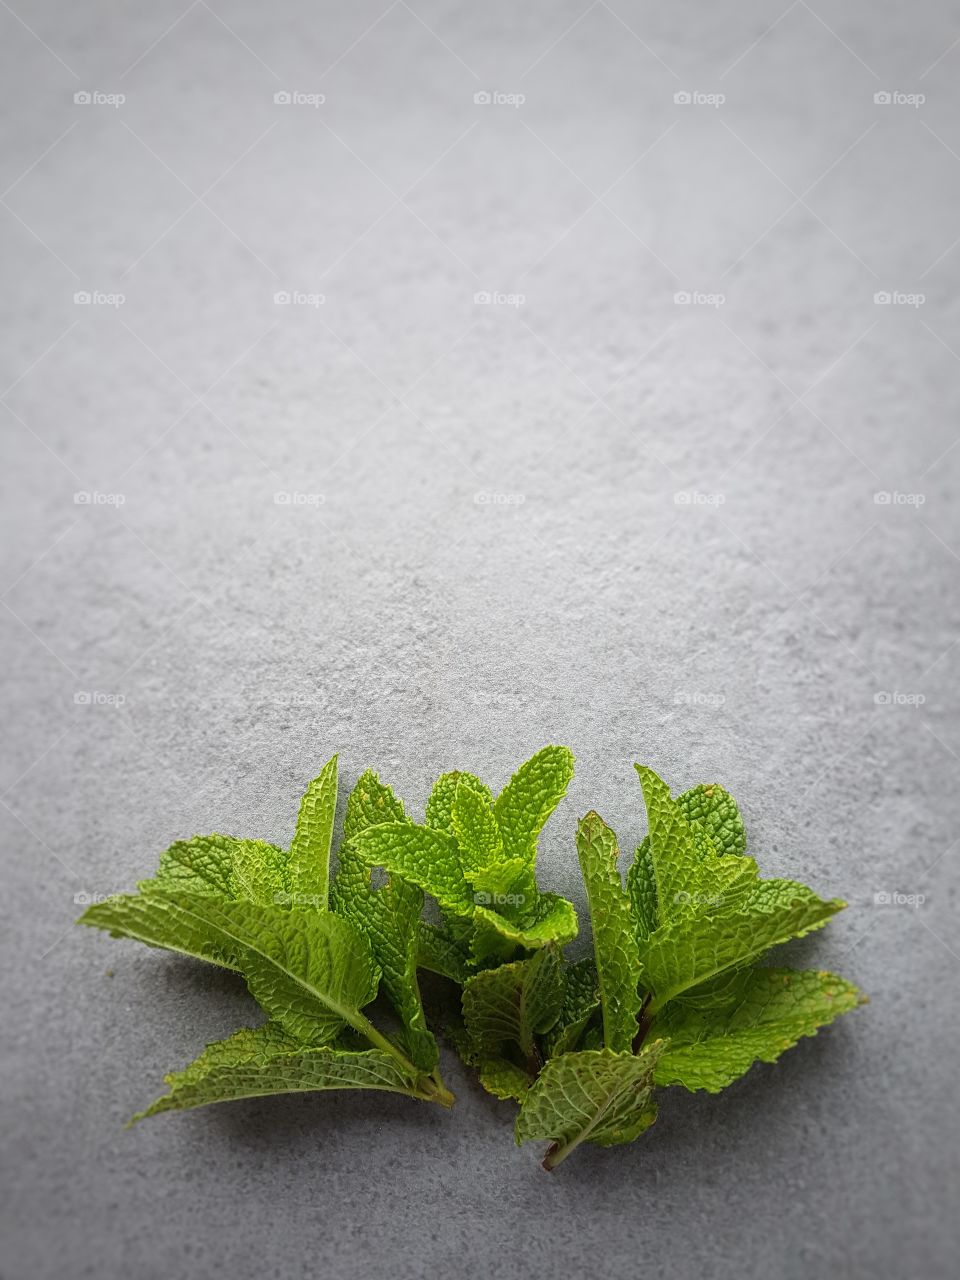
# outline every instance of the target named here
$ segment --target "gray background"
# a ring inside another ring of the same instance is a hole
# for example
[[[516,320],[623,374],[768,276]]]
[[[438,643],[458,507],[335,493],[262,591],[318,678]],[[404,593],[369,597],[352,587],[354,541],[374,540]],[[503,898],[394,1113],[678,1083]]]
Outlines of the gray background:
[[[0,2],[2,170],[3,742],[5,1277],[335,1276],[950,1276],[956,1274],[957,851],[958,549],[960,10],[956,4],[550,4],[165,2],[149,5]],[[73,927],[77,896],[128,889],[173,838],[215,829],[287,842],[302,787],[337,748],[346,784],[372,763],[417,812],[439,770],[466,766],[496,785],[545,741],[568,742],[579,760],[574,788],[543,839],[542,882],[583,904],[571,839],[575,816],[596,805],[631,849],[644,827],[632,760],[649,761],[677,788],[716,778],[739,795],[764,872],[797,876],[852,905],[827,931],[793,948],[798,962],[838,969],[872,994],[871,1005],[715,1098],[670,1094],[649,1137],[617,1152],[583,1150],[551,1178],[512,1139],[512,1114],[445,1061],[460,1103],[452,1115],[391,1098],[347,1095],[244,1103],[120,1128],[201,1045],[250,1020],[250,1001],[231,977]],[[474,304],[481,290],[524,295],[522,306]],[[322,106],[274,104],[276,92],[326,95]],[[275,304],[278,291],[325,295],[323,305]],[[922,305],[874,303],[882,290],[926,295]],[[675,303],[679,290],[724,295],[723,305]],[[725,95],[720,106],[674,103],[680,91]],[[125,295],[122,305],[74,303],[80,292]],[[922,106],[873,101],[882,92],[926,95]],[[525,96],[521,105],[473,102],[480,91]],[[924,896],[922,905],[875,905],[881,893]],[[95,90],[126,101],[73,103]]]

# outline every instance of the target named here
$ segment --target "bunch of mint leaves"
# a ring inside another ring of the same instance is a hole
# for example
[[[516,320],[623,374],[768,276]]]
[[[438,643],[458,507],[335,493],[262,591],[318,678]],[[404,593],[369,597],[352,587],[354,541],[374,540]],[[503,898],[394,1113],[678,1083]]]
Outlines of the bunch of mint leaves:
[[[466,771],[442,774],[431,789],[423,824],[410,819],[400,799],[370,770],[360,777],[348,798],[334,879],[330,871],[338,791],[338,760],[335,755],[305,791],[289,851],[268,843],[214,834],[175,843],[162,854],[156,875],[130,895],[116,895],[87,909],[79,922],[238,971],[267,1019],[210,1045],[185,1069],[165,1077],[170,1090],[136,1118],[254,1096],[334,1089],[381,1089],[449,1107],[455,1101],[440,1076],[438,1042],[425,1013],[419,974],[438,975],[459,997],[442,1016],[443,1032],[488,1092],[519,1103],[515,1139],[549,1141],[543,1167],[551,1170],[585,1141],[608,1147],[632,1141],[647,1130],[657,1117],[656,1089],[670,1085],[715,1093],[866,1000],[852,984],[828,972],[757,965],[768,949],[821,927],[845,905],[792,880],[760,878],[735,800],[718,784],[703,784],[674,798],[652,768],[636,765],[649,826],[623,882],[616,835],[594,811],[577,825],[576,846],[592,922],[593,956],[570,961],[562,951],[579,933],[574,904],[537,887],[537,839],[573,778],[573,753],[548,745],[521,766],[496,798],[480,779]]]

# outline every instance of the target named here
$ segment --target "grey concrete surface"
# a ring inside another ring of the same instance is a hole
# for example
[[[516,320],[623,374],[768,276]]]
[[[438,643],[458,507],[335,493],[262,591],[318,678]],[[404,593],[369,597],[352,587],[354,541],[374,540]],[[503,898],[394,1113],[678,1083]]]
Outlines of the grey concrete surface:
[[[960,259],[960,8],[955,4],[555,3],[164,1],[148,6],[13,0],[0,6],[3,504],[3,950],[4,1278],[339,1277],[951,1277],[957,1274],[957,864]],[[574,817],[596,805],[630,848],[644,829],[631,761],[648,760],[677,787],[717,778],[739,795],[761,867],[848,898],[851,910],[793,955],[855,979],[873,1003],[716,1098],[668,1095],[650,1136],[628,1149],[583,1152],[550,1178],[512,1140],[512,1113],[444,1062],[460,1104],[450,1116],[387,1098],[270,1099],[120,1127],[199,1048],[251,1018],[243,988],[219,973],[72,927],[77,898],[130,887],[171,839],[210,829],[288,840],[301,787],[338,748],[346,782],[373,764],[417,810],[437,772],[459,764],[497,784],[545,741],[568,742],[579,758],[575,785],[543,841],[542,881],[583,904],[572,843]],[[482,290],[525,300],[474,303]]]

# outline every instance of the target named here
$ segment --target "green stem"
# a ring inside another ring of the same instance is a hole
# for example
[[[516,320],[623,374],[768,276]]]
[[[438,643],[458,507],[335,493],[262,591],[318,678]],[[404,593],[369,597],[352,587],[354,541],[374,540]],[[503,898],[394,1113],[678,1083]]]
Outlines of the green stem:
[[[438,1068],[430,1075],[425,1074],[393,1043],[374,1026],[360,1011],[348,1018],[349,1023],[375,1047],[391,1055],[398,1061],[411,1082],[411,1095],[422,1100],[434,1101],[445,1107],[452,1107],[455,1097],[444,1085],[440,1077]]]

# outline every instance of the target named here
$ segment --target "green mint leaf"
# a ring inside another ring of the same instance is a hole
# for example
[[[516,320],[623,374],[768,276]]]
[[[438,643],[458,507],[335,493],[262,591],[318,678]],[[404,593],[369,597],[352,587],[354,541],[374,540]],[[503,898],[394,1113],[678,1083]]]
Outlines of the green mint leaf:
[[[641,999],[639,992],[640,962],[630,903],[622,884],[618,864],[619,850],[615,834],[594,811],[581,820],[577,833],[577,850],[588,897],[601,1002],[605,1047],[615,1053],[629,1051],[637,1034]]]
[[[746,836],[743,821],[737,804],[732,795],[717,783],[698,785],[677,797],[677,803],[688,822],[698,825],[705,831],[720,854],[744,855],[746,848]]]
[[[366,770],[358,779],[348,798],[343,834],[345,842],[349,842],[361,832],[372,826],[405,820],[404,803],[395,796],[391,788],[382,782],[373,770]]]
[[[549,893],[538,894],[533,910],[523,923],[515,923],[508,920],[495,909],[482,905],[484,895],[479,891],[475,896],[479,904],[474,909],[474,931],[471,943],[471,951],[477,963],[508,956],[518,948],[533,950],[555,943],[562,946],[577,936],[579,926],[575,909],[570,901]]]
[[[499,1099],[521,1101],[532,1083],[532,1077],[519,1066],[502,1057],[488,1057],[480,1060],[477,1066],[479,1082],[486,1091]]]
[[[162,892],[162,887],[152,882],[143,882],[141,895],[115,895],[86,909],[76,923],[102,929],[114,937],[134,939],[149,946],[172,951],[234,970],[240,970],[240,948],[224,939],[221,934],[198,921],[179,921],[173,918],[164,903],[156,900],[154,892]],[[189,895],[199,897],[199,892]]]
[[[745,854],[746,840],[743,822],[737,804],[731,795],[716,783],[699,785],[676,797],[676,805],[689,824],[709,837],[710,844],[700,843],[701,852],[712,850],[718,854],[739,856]],[[637,848],[635,858],[627,874],[627,885],[639,939],[645,939],[661,922],[658,911],[657,888],[648,834]]]
[[[536,1051],[536,1036],[548,1031],[558,1019],[564,995],[564,973],[559,950],[553,945],[540,950],[531,958],[484,971],[469,979],[463,988],[462,1003],[465,1027],[478,1053],[485,1057],[492,1056],[505,1044],[515,1044],[527,1060],[534,1062]]]
[[[405,1030],[404,1039],[412,1061],[423,1070],[431,1071],[437,1064],[439,1053],[435,1039],[426,1024],[417,975],[420,938],[420,917],[424,902],[422,889],[392,874],[385,885],[374,889],[371,883],[371,868],[346,851],[341,853],[340,867],[334,889],[333,904],[335,912],[352,922],[368,941],[381,971],[383,989],[400,1018]]]
[[[650,769],[637,764],[648,814],[650,863],[656,890],[658,924],[680,917],[692,917],[720,904],[730,906],[750,893],[758,878],[756,863],[751,858],[720,855],[706,831],[688,820],[678,802],[672,798],[668,786]]]
[[[338,757],[336,753],[326,764],[317,778],[310,783],[301,801],[295,834],[291,846],[288,865],[288,889],[294,903],[313,906],[325,911],[328,904],[329,880],[329,866],[338,789]]]
[[[599,982],[596,964],[592,958],[585,958],[566,966],[564,999],[557,1022],[547,1034],[544,1043],[547,1057],[552,1057],[573,1051],[577,1047],[590,1019],[600,1006]]]
[[[418,927],[418,938],[417,961],[419,967],[448,978],[462,985],[467,979],[470,973],[469,958],[459,940],[454,937],[447,926],[431,924],[420,920]]]
[[[394,1056],[379,1050],[347,1051],[329,1047],[307,1047],[288,1035],[275,1023],[268,1023],[255,1030],[243,1029],[223,1041],[211,1043],[191,1065],[164,1078],[171,1091],[133,1118],[130,1123],[167,1111],[182,1110],[232,1100],[286,1093],[338,1089],[371,1089],[418,1095]]]
[[[851,983],[824,971],[797,971],[789,969],[760,968],[739,972],[724,986],[719,1002],[705,1010],[690,1009],[682,999],[672,1002],[656,1020],[656,1034],[668,1037],[668,1044],[655,1068],[654,1079],[658,1085],[681,1085],[692,1091],[701,1089],[715,1094],[745,1073],[755,1061],[772,1062],[804,1036],[811,1036],[842,1014],[865,1002],[865,998]]]
[[[453,771],[441,775],[436,781],[427,802],[425,816],[426,825],[450,835],[454,835],[452,812],[458,786],[462,783],[484,796],[488,802],[492,802],[492,794],[487,786],[475,775],[462,771]]]
[[[551,1059],[523,1098],[516,1124],[517,1143],[535,1139],[553,1141],[542,1164],[552,1170],[586,1140],[606,1147],[634,1140],[656,1119],[656,1108],[652,1101],[653,1073],[663,1045],[659,1040],[643,1047],[639,1054],[615,1053],[607,1049],[580,1051]]]
[[[347,1023],[368,1036],[373,1029],[359,1010],[376,997],[379,975],[367,940],[347,921],[331,913],[255,904],[200,895],[156,891],[146,899],[156,916],[164,922],[170,939],[210,939],[226,953],[237,955],[252,995],[285,1031],[302,1041],[321,1043],[331,1040]]]
[[[355,852],[352,843],[363,831],[386,820],[403,821],[403,803],[370,770],[359,779],[348,800],[344,843],[340,850],[338,870],[330,896],[334,912],[352,922],[370,944],[382,976],[383,989],[400,1018],[404,1028],[404,1043],[411,1060],[422,1070],[431,1071],[439,1060],[437,1041],[427,1027],[417,976],[420,917],[424,902],[422,889],[391,873],[387,883],[375,889],[372,883],[372,868]]]
[[[846,905],[842,900],[823,900],[804,885],[786,880],[759,881],[746,900],[705,915],[675,918],[659,928],[640,946],[643,981],[654,996],[650,1008],[652,1014],[688,989],[709,981],[731,968],[745,966],[773,946],[815,930]]]
[[[176,842],[161,854],[159,866],[154,880],[146,883],[194,893],[209,893],[271,904],[287,892],[287,853],[276,846],[261,841],[241,839],[219,834],[211,834]]]
[[[436,898],[440,905],[458,914],[470,915],[474,908],[474,895],[460,867],[455,838],[444,832],[406,822],[393,821],[361,831],[351,842],[351,846],[369,866],[380,866],[418,886]]]
[[[657,928],[659,922],[656,880],[650,848],[649,836],[646,836],[636,850],[634,861],[628,870],[626,878],[626,887],[633,917],[636,936],[641,943]]]
[[[494,812],[502,835],[504,852],[507,858],[519,858],[532,871],[535,864],[539,834],[564,795],[574,772],[574,758],[570,749],[560,746],[548,746],[543,748],[517,770],[494,802]]]
[[[523,872],[524,864],[516,858],[504,865],[503,841],[489,798],[482,792],[474,789],[461,779],[456,789],[451,815],[452,832],[457,842],[460,862],[465,878],[476,889],[506,894],[512,883]]]

